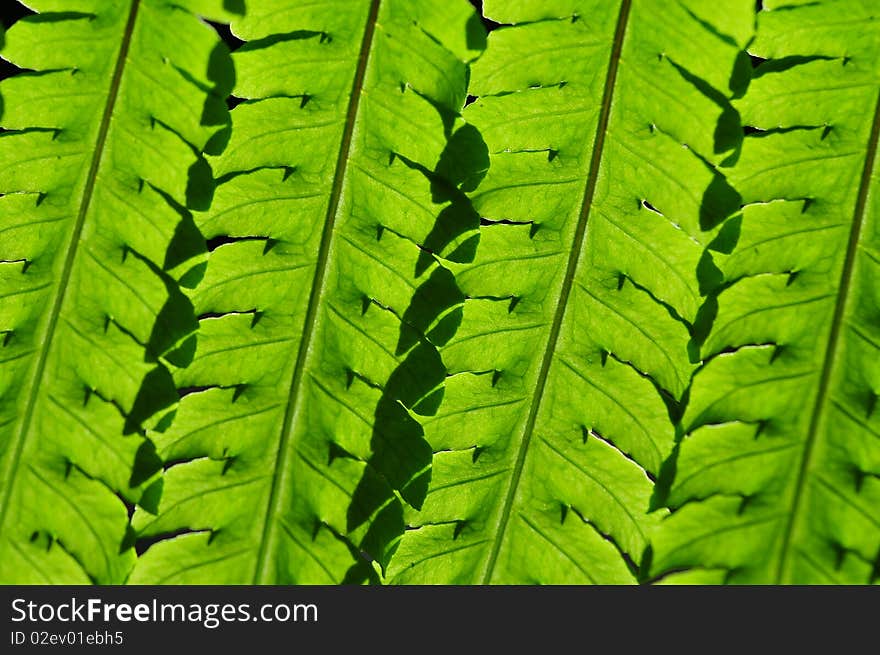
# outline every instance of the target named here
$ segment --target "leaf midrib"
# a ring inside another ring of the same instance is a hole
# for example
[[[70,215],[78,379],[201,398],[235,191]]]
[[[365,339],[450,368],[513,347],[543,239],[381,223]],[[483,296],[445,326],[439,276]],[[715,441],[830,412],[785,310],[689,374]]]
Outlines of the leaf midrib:
[[[803,495],[819,430],[823,423],[831,381],[836,369],[842,328],[848,303],[861,231],[866,219],[867,198],[873,173],[880,134],[880,94],[878,94],[867,149],[866,158],[862,172],[840,283],[817,394],[796,480],[791,512],[787,520],[776,575],[776,583],[780,585],[786,573],[796,523],[801,510]]]
[[[588,220],[591,210],[603,152],[621,52],[630,10],[631,0],[623,0],[620,8],[604,87],[603,96],[585,191],[559,298],[541,364],[529,413],[524,428],[514,467],[497,526],[495,536],[486,567],[482,583],[489,584],[493,575],[522,473],[546,385],[550,367],[556,347],[578,264],[584,244]]]
[[[85,220],[90,208],[97,176],[102,160],[109,128],[115,107],[141,0],[132,0],[104,109],[76,218],[50,310],[49,316],[29,386],[30,390],[18,430],[13,440],[13,453],[4,477],[6,481],[0,496],[0,533],[2,533],[23,450],[30,428],[36,403],[42,384],[49,353],[54,342],[54,334],[66,295]]]
[[[283,421],[283,427],[276,454],[272,488],[267,507],[254,576],[254,583],[259,585],[266,574],[266,564],[270,555],[269,546],[283,497],[282,486],[287,477],[287,469],[291,458],[287,456],[294,425],[298,411],[300,392],[306,361],[313,341],[317,314],[323,292],[331,244],[349,161],[352,141],[366,71],[370,56],[381,0],[372,0],[367,19],[353,83],[327,210],[324,222],[315,272],[310,292],[302,335],[290,385],[290,391]]]

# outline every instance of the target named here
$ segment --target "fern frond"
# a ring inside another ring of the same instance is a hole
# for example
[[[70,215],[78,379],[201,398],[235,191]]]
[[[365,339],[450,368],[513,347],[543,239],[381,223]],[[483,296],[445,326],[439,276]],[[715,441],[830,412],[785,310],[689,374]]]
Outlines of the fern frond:
[[[420,507],[431,472],[432,449],[423,436],[422,422],[436,411],[447,379],[439,349],[457,328],[463,299],[447,263],[472,258],[480,224],[461,188],[475,183],[467,155],[482,142],[457,116],[465,100],[468,62],[479,53],[485,34],[469,4],[403,0],[309,4],[280,0],[262,3],[231,28],[246,43],[234,53],[239,83],[230,145],[214,165],[221,181],[213,210],[198,223],[213,247],[206,278],[190,295],[200,317],[199,345],[192,365],[176,377],[178,385],[195,391],[183,397],[174,427],[154,439],[168,468],[159,516],[136,515],[136,527],[147,546],[132,579],[139,582],[330,583],[371,579],[387,564],[404,530],[403,504]]]
[[[751,2],[724,2],[727,25],[717,25],[700,2],[486,2],[486,14],[504,25],[489,35],[487,52],[476,64],[469,92],[480,97],[464,114],[485,136],[492,164],[473,201],[484,222],[476,261],[457,272],[467,297],[461,329],[443,353],[450,371],[489,370],[495,374],[477,378],[457,375],[447,383],[447,402],[425,431],[434,446],[446,450],[435,457],[432,486],[423,510],[409,518],[415,529],[407,533],[393,564],[392,578],[400,583],[634,583],[660,514],[649,514],[655,479],[674,444],[674,422],[694,368],[687,351],[703,299],[696,271],[722,220],[740,207],[718,167],[736,148],[735,130],[730,129],[730,75],[750,33]]]
[[[204,244],[189,209],[204,209],[210,201],[211,171],[201,152],[228,117],[224,103],[228,56],[214,31],[181,3],[174,5],[153,0],[77,0],[70,2],[35,0],[28,3],[40,13],[18,21],[7,33],[1,56],[25,70],[0,84],[3,133],[0,137],[0,324],[3,335],[0,357],[0,581],[24,583],[124,582],[135,558],[128,513],[135,503],[153,512],[161,489],[161,463],[145,430],[166,425],[178,398],[170,371],[185,361],[197,326],[192,306],[180,290],[204,273]],[[214,7],[212,16],[222,19],[224,12]],[[221,2],[199,4],[205,11]]]
[[[880,36],[874,3],[828,2],[792,3],[764,2],[751,52],[761,60],[745,96],[735,104],[749,130],[740,159],[728,177],[743,197],[744,206],[731,251],[713,257],[723,277],[715,313],[683,421],[684,434],[668,505],[674,510],[656,539],[654,569],[656,574],[698,567],[720,571],[724,582],[770,584],[866,584],[877,581],[880,532],[880,414],[875,410],[880,384],[880,295],[880,236],[877,201],[880,64],[877,58]]]

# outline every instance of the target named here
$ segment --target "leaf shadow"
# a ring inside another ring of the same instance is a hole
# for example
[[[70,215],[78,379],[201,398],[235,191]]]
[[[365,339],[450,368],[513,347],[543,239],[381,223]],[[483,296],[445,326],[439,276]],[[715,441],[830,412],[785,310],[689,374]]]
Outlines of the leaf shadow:
[[[144,440],[132,465],[131,487],[146,483],[162,469],[162,461],[147,431],[164,431],[171,425],[180,396],[171,371],[175,368],[184,368],[191,363],[195,354],[199,324],[192,302],[182,290],[195,287],[204,276],[207,265],[207,242],[197,226],[191,210],[209,210],[217,183],[205,154],[221,154],[228,142],[228,135],[218,139],[232,124],[224,98],[231,92],[235,77],[231,54],[225,44],[218,42],[210,52],[207,63],[207,76],[214,86],[196,85],[206,95],[199,120],[202,126],[218,127],[203,149],[187,142],[195,158],[186,172],[185,198],[178,198],[149,182],[143,181],[138,192],[155,194],[154,206],[179,218],[173,227],[168,228],[167,245],[161,261],[154,261],[128,246],[123,253],[139,259],[165,286],[165,298],[155,315],[148,339],[144,346],[144,361],[154,363],[155,367],[145,376],[125,417],[124,435],[140,434]],[[145,488],[137,504],[149,511],[155,511],[160,501],[162,486],[160,477]],[[162,126],[182,139],[172,126]]]
[[[730,284],[716,261],[716,254],[728,255],[732,253],[739,242],[742,225],[742,197],[727,181],[722,169],[735,165],[739,158],[746,133],[739,114],[732,105],[730,100],[744,96],[754,75],[748,52],[744,49],[736,56],[729,81],[730,99],[691,74],[674,65],[684,76],[722,109],[715,127],[715,154],[731,152],[717,167],[703,160],[713,173],[712,179],[702,194],[699,216],[700,228],[706,233],[716,232],[700,256],[695,272],[700,294],[703,300],[696,314],[687,348],[690,362],[698,365],[678,404],[680,410],[675,418],[675,444],[670,454],[662,464],[649,503],[649,512],[668,506],[670,493],[676,477],[681,445],[688,429],[682,422],[689,399],[694,378],[699,372],[703,359],[702,348],[712,330],[718,311],[718,297]],[[650,561],[642,561],[641,575],[647,575]]]
[[[403,359],[385,383],[374,413],[370,455],[347,512],[347,531],[351,533],[366,524],[366,533],[359,542],[360,553],[385,570],[405,530],[404,503],[417,510],[421,508],[426,498],[431,477],[433,450],[417,417],[435,416],[442,402],[447,371],[439,350],[454,337],[462,321],[465,296],[451,271],[443,266],[443,259],[465,263],[473,260],[479,239],[479,216],[465,192],[475,190],[488,169],[488,149],[477,129],[466,123],[453,132],[449,130],[445,148],[433,172],[400,156],[404,164],[422,173],[430,187],[433,202],[440,207],[433,226],[421,246],[413,275],[416,280],[431,271],[416,289],[401,319],[395,354]],[[374,570],[360,562],[349,571],[346,582],[366,581],[365,573]]]

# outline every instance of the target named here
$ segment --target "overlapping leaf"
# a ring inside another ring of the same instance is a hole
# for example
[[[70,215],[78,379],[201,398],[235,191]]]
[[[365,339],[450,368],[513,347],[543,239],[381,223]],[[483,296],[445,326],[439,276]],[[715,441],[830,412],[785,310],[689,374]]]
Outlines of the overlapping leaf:
[[[736,121],[728,101],[739,78],[733,73],[751,28],[749,2],[723,2],[727,24],[721,27],[700,2],[486,2],[485,10],[493,19],[517,25],[492,31],[486,55],[476,64],[470,90],[480,97],[465,115],[482,131],[491,152],[491,170],[473,200],[485,223],[476,261],[458,274],[467,299],[462,327],[443,355],[450,369],[494,369],[493,377],[460,379],[447,385],[447,402],[427,430],[433,445],[447,449],[435,457],[435,473],[424,509],[409,519],[418,528],[408,533],[395,560],[394,580],[405,582],[617,583],[634,581],[656,517],[647,515],[655,477],[673,445],[675,417],[692,369],[687,350],[703,300],[696,272],[719,222],[738,207],[738,198],[715,167],[736,148]]]
[[[870,0],[764,0],[724,0],[486,0],[483,13],[502,24],[488,39],[470,3],[426,0],[253,0],[32,0],[37,11],[0,36],[0,55],[24,69],[0,86],[0,582],[269,583],[629,583],[634,582],[873,583],[880,572],[880,236],[876,165],[880,127],[880,28]],[[232,58],[202,17],[227,22],[242,43]]]
[[[0,315],[4,334],[0,373],[0,578],[5,582],[123,582],[135,558],[126,508],[136,502],[153,511],[161,488],[160,463],[143,429],[160,421],[177,400],[169,368],[186,362],[196,324],[193,309],[178,285],[194,283],[202,273],[204,244],[186,207],[203,209],[210,201],[210,170],[200,153],[228,116],[223,99],[231,82],[228,56],[213,30],[198,19],[192,9],[225,15],[218,3],[168,5],[157,1],[35,0],[30,4],[40,13],[19,21],[7,34],[2,56],[26,71],[2,82],[2,134],[0,141]]]
[[[669,503],[675,510],[656,540],[655,572],[683,571],[665,578],[670,581],[824,584],[835,583],[866,584],[877,580],[880,557],[880,416],[875,407],[880,387],[880,234],[877,199],[878,88],[880,84],[880,26],[875,2],[764,2],[751,52],[761,60],[746,96],[735,104],[750,131],[730,180],[742,195],[745,207],[735,226],[733,252],[713,257],[723,276],[712,328],[701,352],[706,362],[695,377],[683,425],[685,433]]]
[[[191,294],[200,322],[198,348],[192,365],[175,377],[183,395],[173,428],[153,437],[168,468],[157,518],[145,513],[135,517],[145,550],[132,579],[137,582],[287,583],[355,581],[377,576],[365,557],[385,566],[403,531],[402,503],[420,507],[430,478],[431,452],[420,423],[438,409],[447,373],[438,351],[458,326],[463,301],[447,262],[472,259],[479,220],[461,191],[478,181],[481,140],[457,115],[465,99],[468,64],[481,50],[486,35],[468,3],[393,1],[300,3],[293,0],[254,3],[246,17],[231,26],[246,43],[234,53],[239,84],[234,93],[245,101],[235,109],[230,145],[214,165],[220,181],[212,212],[198,222],[212,249],[206,278]]]

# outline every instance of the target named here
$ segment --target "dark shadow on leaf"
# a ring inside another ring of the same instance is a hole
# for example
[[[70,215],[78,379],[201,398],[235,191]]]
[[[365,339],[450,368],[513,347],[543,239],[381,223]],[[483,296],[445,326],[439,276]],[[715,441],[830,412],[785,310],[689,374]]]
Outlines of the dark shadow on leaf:
[[[700,226],[702,230],[709,231],[715,228],[733,214],[738,211],[742,203],[742,197],[727,181],[723,175],[716,171],[710,184],[704,192],[700,209]]]
[[[688,344],[688,352],[691,363],[699,363],[702,359],[701,349],[712,328],[718,312],[718,297],[731,283],[715,263],[712,253],[732,254],[740,238],[743,214],[739,213],[725,221],[723,226],[701,255],[696,271],[700,293],[705,299],[697,313],[691,338]]]
[[[733,154],[724,165],[730,165],[737,160],[743,137],[739,112],[732,105],[730,99],[704,79],[696,75],[683,66],[668,58],[669,62],[682,78],[691,84],[702,94],[720,108],[722,112],[714,131],[714,153],[718,154],[732,150]],[[739,88],[743,88],[742,74],[737,67],[743,65],[738,56],[731,78],[731,83],[735,83]]]
[[[698,311],[694,323],[694,333],[687,345],[689,361],[694,364],[699,364],[702,360],[702,355],[701,350],[703,345],[711,330],[718,312],[718,306],[717,295],[712,294],[703,302]]]
[[[380,585],[381,581],[377,573],[371,564],[369,560],[365,559],[360,553],[352,553],[357,561],[348,570],[340,583],[342,585],[361,585],[365,584]]]
[[[157,453],[156,448],[152,441],[148,440],[144,440],[136,452],[129,483],[129,487],[136,487],[145,482],[156,473],[162,469],[163,463]]]
[[[757,79],[765,75],[774,73],[783,72],[795,67],[817,61],[832,61],[839,58],[819,55],[805,56],[794,55],[775,59],[769,59],[762,62],[753,72],[753,78]]]
[[[680,446],[680,438],[679,436],[668,458],[663,462],[656,482],[653,488],[648,510],[650,512],[667,506],[670,492],[676,476],[677,468],[677,461],[679,456]],[[649,569],[645,568],[643,563],[642,575],[647,574]]]
[[[205,240],[195,223],[190,211],[175,201],[171,196],[160,189],[151,185],[152,189],[164,200],[166,204],[180,216],[180,221],[177,225],[167,248],[161,270],[168,271],[173,270],[185,262],[192,260],[198,261],[208,251]],[[192,288],[201,280],[201,276],[193,277],[193,273],[186,273],[186,284],[180,281],[181,285],[187,288]],[[203,266],[200,270],[203,275]]]
[[[487,46],[487,32],[479,15],[475,13],[470,16],[465,26],[466,34],[466,43],[469,50],[485,50]]]
[[[742,200],[740,195],[727,181],[720,167],[716,168],[705,162],[713,172],[712,180],[704,192],[700,209],[700,226],[703,231],[709,232],[721,226],[702,253],[695,271],[701,295],[704,299],[696,314],[687,348],[690,363],[700,365],[703,361],[702,348],[712,329],[717,316],[719,295],[731,284],[716,261],[714,253],[727,255],[733,252],[740,238],[743,217],[741,212]],[[693,382],[700,369],[698,367],[678,402],[675,423],[675,444],[670,454],[661,466],[649,503],[649,512],[669,506],[669,497],[676,478],[678,460],[685,430],[682,420],[689,402]],[[741,148],[744,132],[739,114],[725,109],[719,118],[715,128],[716,145],[735,146],[734,162]],[[740,52],[731,79],[731,91],[735,94],[747,86],[747,73],[741,71],[747,59]],[[639,569],[639,581],[648,581],[653,574],[652,567],[653,551],[648,548],[643,554]],[[725,98],[722,107],[731,105]],[[717,153],[728,148],[716,148]],[[730,157],[722,166],[730,163]]]
[[[459,263],[473,262],[479,241],[480,217],[469,200],[459,192],[459,197],[454,200],[441,211],[432,229],[425,239],[422,250],[416,265],[415,274],[420,275],[435,263],[433,254],[447,260]]]
[[[65,12],[47,12],[29,15],[21,19],[29,23],[56,23],[79,20],[87,20],[92,21],[97,17],[94,13],[67,11]]]
[[[229,12],[240,16],[244,16],[246,11],[245,6],[245,0],[223,0],[223,6],[224,10]]]
[[[637,580],[641,584],[648,582],[648,577],[647,575],[651,568],[653,561],[653,548],[649,542],[644,549],[639,563]]]
[[[196,159],[188,169],[185,198],[177,198],[149,183],[149,188],[179,216],[160,265],[129,248],[126,256],[135,256],[145,263],[164,284],[167,296],[158,312],[145,348],[145,362],[156,362],[157,366],[146,375],[126,417],[124,434],[143,433],[146,422],[161,417],[155,429],[162,432],[168,428],[176,413],[175,408],[180,398],[173,377],[165,364],[181,367],[189,365],[194,357],[199,324],[191,301],[180,288],[193,287],[204,277],[207,259],[207,245],[195,222],[190,210],[209,210],[216,184],[211,168],[202,152],[171,126],[155,122],[174,134],[190,147]],[[201,117],[201,125],[220,127],[204,149],[217,156],[227,146],[231,122],[225,100],[235,84],[235,75],[229,48],[219,41],[209,55],[206,74],[213,87],[207,88],[183,71],[178,71],[206,95]],[[146,440],[137,452],[130,481],[131,486],[143,483],[162,468],[162,463],[151,441]],[[163,489],[162,479],[158,479],[144,491],[138,504],[151,513],[157,513]],[[244,5],[241,0],[225,0],[224,5],[230,12],[244,14]],[[188,261],[193,263],[175,279],[167,272],[181,269]]]
[[[232,135],[232,127],[231,122],[223,128],[217,131],[207,142],[204,149],[205,155],[219,156],[227,147]],[[217,184],[221,183],[217,180]]]
[[[146,195],[151,188],[158,194],[146,205],[167,213],[166,204],[177,214],[170,214],[172,225],[157,221],[156,226],[162,229],[169,246],[152,261],[129,246],[124,247],[123,257],[137,257],[164,286],[165,295],[149,306],[152,311],[161,303],[143,351],[144,361],[150,364],[129,408],[122,408],[109,392],[106,398],[125,415],[121,435],[136,435],[142,439],[130,464],[129,487],[137,487],[150,481],[162,468],[162,461],[145,431],[149,426],[164,431],[173,418],[180,397],[167,363],[185,367],[192,359],[195,348],[195,333],[199,325],[191,302],[181,290],[180,285],[195,284],[204,274],[206,244],[185,204],[192,208],[209,209],[215,184],[210,167],[196,144],[189,143],[171,126],[161,126],[175,134],[193,151],[197,161],[189,169],[185,198],[171,196],[143,181],[138,191]],[[209,57],[207,76],[214,88],[207,89],[203,83],[194,85],[207,95],[201,116],[202,125],[229,126],[229,118],[224,99],[234,85],[234,73],[228,49],[219,43]],[[162,479],[156,479],[142,491],[138,504],[150,513],[157,513],[163,487]],[[94,15],[66,12],[30,16],[27,20],[33,23],[53,23],[61,21],[95,19]],[[177,282],[166,272],[192,260],[194,264]],[[134,532],[129,524],[120,548],[126,552],[135,546]],[[240,0],[225,0],[228,10],[243,13],[245,4]],[[215,142],[212,152],[218,155],[225,146],[228,136]],[[122,333],[132,335],[123,325],[117,325]],[[87,393],[101,394],[99,389],[88,389]],[[135,508],[128,501],[129,518]],[[5,40],[0,29],[0,48]],[[153,130],[160,123],[154,118]],[[0,68],[0,73],[5,73],[9,68]],[[46,71],[35,75],[56,73]]]
[[[160,502],[164,485],[164,479],[158,478],[147,487],[143,492],[137,504],[148,512],[154,515],[158,515]]]
[[[456,130],[448,142],[441,156],[435,169],[435,174],[444,179],[453,186],[465,192],[474,191],[485,177],[490,164],[488,148],[479,131],[473,126],[468,123]]]
[[[167,369],[163,366],[158,366],[146,375],[136,396],[131,409],[127,414],[123,433],[125,435],[142,433],[144,429],[143,425],[150,418],[162,410],[170,407],[179,401],[173,379]]]
[[[191,268],[177,280],[181,287],[191,289],[196,287],[199,282],[203,279],[207,269],[207,261],[201,261]]]
[[[135,251],[129,250],[129,256],[136,257],[149,267],[156,276],[161,279],[166,288],[167,298],[158,313],[146,346],[145,361],[150,362],[155,362],[171,351],[179,350],[178,345],[198,330],[198,323],[192,303],[188,297],[181,291],[177,282],[152,262]]]
[[[384,573],[398,545],[405,529],[402,506],[392,494],[385,503],[376,507],[376,512],[359,545],[355,547],[347,538],[337,535],[348,547],[355,562],[347,571],[341,584],[380,584],[380,579],[372,564],[377,562]]]
[[[434,266],[430,274],[417,288],[403,313],[395,355],[403,359],[385,383],[375,410],[371,446],[372,453],[356,488],[347,515],[348,533],[367,523],[368,528],[359,545],[360,550],[385,569],[404,532],[402,501],[419,510],[426,499],[430,481],[433,451],[416,416],[436,415],[443,397],[447,372],[438,349],[450,341],[461,323],[465,298],[452,273],[438,262],[437,255],[453,261],[472,262],[479,238],[480,217],[464,192],[474,190],[486,174],[488,167],[488,150],[479,132],[471,126],[465,125],[454,132],[447,128],[447,145],[433,171],[402,156],[396,156],[403,164],[422,173],[438,211],[434,225],[423,243],[413,275],[416,281]],[[359,562],[349,572],[345,581],[364,580],[365,567]],[[446,111],[445,125],[451,126],[457,117]]]
[[[207,211],[210,207],[213,199],[214,187],[214,181],[212,169],[205,158],[200,155],[188,170],[188,178],[186,190],[186,207],[198,211]]]
[[[436,346],[445,345],[455,333],[461,320],[461,306],[466,298],[457,286],[453,274],[445,268],[437,267],[423,284],[418,287],[409,306],[401,317],[406,326],[412,326],[413,330],[402,328],[396,350],[396,355],[401,355],[411,349],[423,336]],[[433,327],[431,327],[443,313],[448,314]]]
[[[423,93],[417,89],[411,86],[401,85],[402,92],[410,92],[416,94],[435,109],[440,117],[444,127],[444,134],[448,142],[452,134],[453,128],[459,116],[458,112],[453,111],[433,98]]]
[[[709,250],[708,249],[703,251],[696,270],[699,287],[700,292],[702,296],[707,296],[719,288],[724,280],[723,272],[717,267]]]
[[[221,41],[216,44],[210,53],[207,74],[208,80],[213,83],[206,97],[201,119],[201,125],[206,126],[227,125],[231,124],[229,113],[226,103],[226,99],[233,91],[236,80],[235,70],[230,51],[227,45]]]
[[[198,329],[198,324],[192,303],[179,289],[176,285],[168,284],[169,297],[158,313],[156,321],[151,332],[147,347],[149,356],[154,357],[164,356],[175,365],[181,367],[187,366],[191,362],[195,352],[195,342],[191,339]]]
[[[124,535],[119,547],[118,553],[121,554],[136,546],[137,540],[137,533],[129,522],[126,526]]]
[[[405,528],[402,505],[398,502],[391,502],[384,507],[379,512],[374,518],[366,534],[361,542],[361,549],[380,565],[383,571],[386,569],[398,545]],[[389,540],[387,536],[392,534],[397,536]]]
[[[279,43],[317,38],[324,41],[328,38],[326,33],[320,31],[304,30],[296,30],[287,33],[279,34],[274,34],[265,38],[248,41],[241,46],[237,52],[246,52],[256,50],[264,49]]]
[[[730,35],[723,32],[711,22],[700,17],[684,5],[680,3],[681,8],[696,22],[702,27],[724,43],[731,46],[736,47],[737,45],[736,40]],[[716,13],[716,17],[720,15],[723,17],[723,13],[720,14]]]
[[[165,361],[179,368],[184,368],[191,364],[195,355],[197,344],[197,335],[194,333],[188,337],[179,345],[175,348],[166,352],[164,356]]]
[[[423,504],[427,491],[427,481],[420,473],[430,469],[432,453],[430,446],[424,438],[422,427],[406,410],[400,403],[384,396],[375,413],[377,424],[373,437],[373,455],[370,463],[384,478],[391,487],[398,490],[406,502],[418,509]]]
[[[733,95],[733,99],[738,99],[744,96],[751,82],[753,69],[751,63],[751,59],[747,50],[742,50],[737,55],[729,81],[729,89]]]
[[[174,126],[153,117],[152,124],[166,130],[175,136],[193,152],[194,160],[187,171],[187,185],[185,191],[185,202],[187,208],[200,211],[206,211],[210,208],[216,183],[214,179],[212,170],[202,151],[184,137]],[[170,194],[165,193],[165,198],[171,198]],[[173,199],[173,203],[177,204],[177,200]],[[212,143],[210,138],[207,143]]]
[[[732,106],[728,106],[723,110],[715,129],[714,134],[714,149],[715,155],[729,151],[737,151],[737,160],[738,158],[738,151],[741,145],[744,136],[741,124],[741,119],[739,114]],[[727,165],[733,163],[732,159]]]
[[[489,164],[488,148],[478,131],[467,123],[453,132],[433,172],[425,167],[397,154],[398,159],[406,165],[421,172],[429,180],[433,203],[449,203],[440,213],[422,245],[423,249],[416,264],[415,275],[419,276],[435,263],[434,255],[458,263],[465,263],[473,261],[479,241],[480,216],[465,193],[476,189],[487,173]]]
[[[743,215],[739,213],[724,222],[724,224],[714,239],[707,245],[707,250],[727,254],[731,254],[734,250],[738,242],[741,235]]]
[[[723,109],[727,108],[730,104],[728,99],[722,92],[715,88],[707,81],[691,72],[683,66],[666,57],[669,62],[679,73],[684,79],[690,83],[701,93]]]
[[[445,379],[446,371],[436,347],[425,340],[420,340],[418,344],[410,350],[402,363],[392,373],[385,386],[383,397],[388,397],[403,404],[407,408],[423,416],[433,415],[437,411],[432,409],[439,401],[436,397],[438,390],[442,397],[442,384]]]
[[[384,477],[374,468],[368,464],[358,484],[347,511],[347,531],[352,532],[367,521],[382,507],[389,502],[393,502],[394,494]]]

